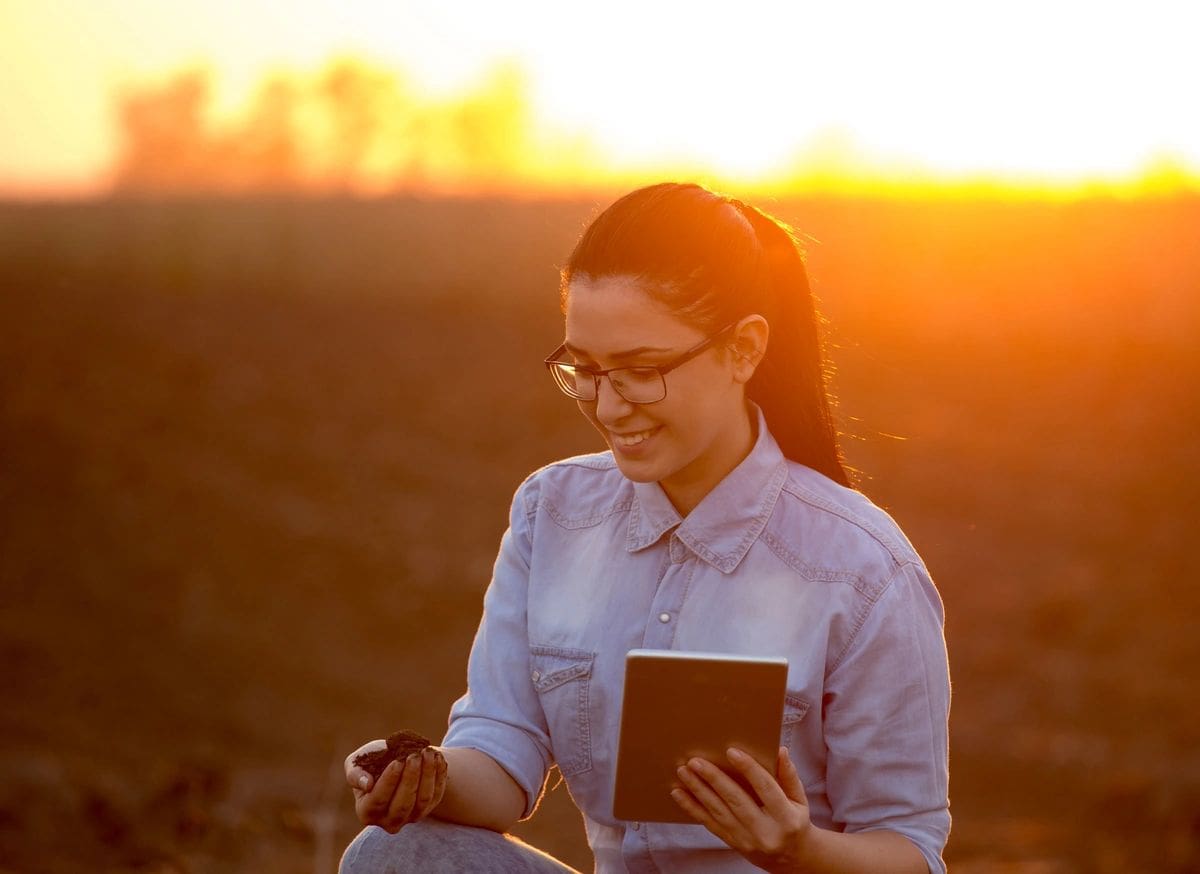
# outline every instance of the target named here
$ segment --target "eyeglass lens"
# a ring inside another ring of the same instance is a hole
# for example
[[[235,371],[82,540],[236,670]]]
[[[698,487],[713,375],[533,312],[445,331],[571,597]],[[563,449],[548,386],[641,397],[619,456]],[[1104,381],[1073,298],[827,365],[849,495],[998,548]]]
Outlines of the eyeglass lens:
[[[626,368],[611,371],[607,376],[613,388],[621,397],[631,403],[651,403],[661,400],[665,395],[665,385],[660,373],[652,368]],[[556,380],[565,393],[580,400],[589,401],[595,400],[597,395],[597,378],[592,374],[565,363],[555,365],[553,369]]]

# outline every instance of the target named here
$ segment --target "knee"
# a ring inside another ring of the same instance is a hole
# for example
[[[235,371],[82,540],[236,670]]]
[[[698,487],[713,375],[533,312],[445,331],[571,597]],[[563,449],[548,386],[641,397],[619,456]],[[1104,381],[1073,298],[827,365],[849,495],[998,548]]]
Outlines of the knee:
[[[464,855],[474,856],[472,845],[479,842],[471,839],[477,830],[432,820],[407,825],[394,835],[374,825],[363,829],[344,851],[339,868],[339,874],[405,874],[409,872],[433,872],[470,870],[458,867]]]
[[[383,874],[400,870],[395,865],[388,850],[389,838],[393,837],[381,828],[374,826],[368,826],[361,831],[347,847],[342,856],[339,867],[339,874]]]

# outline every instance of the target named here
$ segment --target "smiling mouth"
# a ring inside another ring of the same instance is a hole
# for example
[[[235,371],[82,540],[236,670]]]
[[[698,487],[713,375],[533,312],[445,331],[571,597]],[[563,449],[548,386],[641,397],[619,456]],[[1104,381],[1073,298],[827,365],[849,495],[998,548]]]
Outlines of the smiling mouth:
[[[660,426],[643,431],[626,434],[618,434],[610,432],[613,442],[618,445],[624,447],[631,447],[639,444],[655,434],[662,427]]]

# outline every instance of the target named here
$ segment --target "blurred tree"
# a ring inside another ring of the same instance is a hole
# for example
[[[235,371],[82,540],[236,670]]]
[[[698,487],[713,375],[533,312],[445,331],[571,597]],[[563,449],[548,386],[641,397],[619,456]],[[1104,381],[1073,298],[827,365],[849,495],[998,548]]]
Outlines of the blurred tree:
[[[300,86],[288,74],[275,74],[261,85],[247,118],[239,131],[235,129],[233,146],[238,159],[233,168],[237,176],[236,189],[273,192],[293,191],[305,187],[304,156],[305,149],[304,132],[299,123],[301,104],[305,97]]]
[[[117,190],[140,193],[189,190],[196,185],[196,180],[210,179],[213,142],[206,125],[206,115],[211,94],[210,75],[206,69],[189,69],[178,72],[161,87],[143,89],[119,95],[117,110],[121,147],[114,174],[114,185]]]
[[[351,57],[333,61],[320,77],[316,87],[327,108],[330,132],[330,143],[327,153],[329,163],[325,180],[337,191],[346,192],[369,184],[380,152],[384,150],[388,119],[412,114],[404,111],[405,97],[398,75],[371,67]]]
[[[336,59],[312,77],[277,71],[262,83],[245,113],[217,125],[208,120],[212,91],[207,70],[183,70],[162,83],[118,94],[116,114],[121,126],[121,150],[115,165],[114,188],[119,193],[164,194],[276,192],[337,193],[388,190],[459,192],[510,189],[531,182],[536,169],[530,151],[532,125],[526,78],[515,64],[502,65],[466,94],[423,98],[408,87],[404,75],[352,58]]]
[[[520,175],[529,150],[530,119],[527,82],[521,69],[514,64],[506,64],[496,69],[484,86],[466,97],[451,110],[451,137],[457,148],[457,159],[467,169],[476,182],[488,187]]]

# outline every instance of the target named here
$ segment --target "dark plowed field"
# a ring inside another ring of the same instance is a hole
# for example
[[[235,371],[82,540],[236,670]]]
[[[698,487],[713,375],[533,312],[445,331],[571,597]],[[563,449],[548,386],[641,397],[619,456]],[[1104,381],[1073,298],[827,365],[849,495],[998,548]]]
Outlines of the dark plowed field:
[[[539,361],[560,339],[555,272],[592,206],[578,203],[273,201],[0,205],[0,871],[329,872],[356,826],[340,760],[360,742],[406,726],[436,738],[464,682],[466,657],[513,488],[537,465],[599,445],[580,416],[552,387]],[[814,237],[809,264],[829,322],[846,449],[867,493],[893,513],[924,555],[945,600],[953,680],[951,865],[956,872],[1180,872],[1200,870],[1200,389],[1200,201],[1033,204],[832,201],[775,203],[774,210]],[[579,867],[591,867],[578,815],[560,786],[520,833]]]

